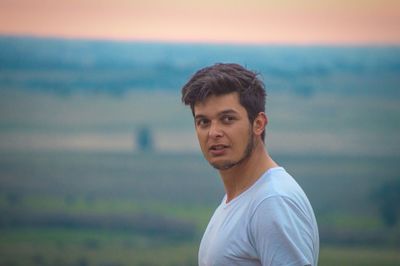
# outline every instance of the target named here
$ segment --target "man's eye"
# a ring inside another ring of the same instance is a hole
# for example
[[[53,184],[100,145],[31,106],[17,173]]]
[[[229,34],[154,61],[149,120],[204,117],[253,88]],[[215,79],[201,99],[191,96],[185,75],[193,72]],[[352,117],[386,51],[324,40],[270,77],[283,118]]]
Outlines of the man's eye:
[[[230,123],[234,121],[236,119],[232,116],[224,116],[223,118],[222,116],[222,121],[225,123]]]
[[[207,125],[209,121],[206,119],[201,119],[197,120],[197,125],[200,126],[206,126]]]

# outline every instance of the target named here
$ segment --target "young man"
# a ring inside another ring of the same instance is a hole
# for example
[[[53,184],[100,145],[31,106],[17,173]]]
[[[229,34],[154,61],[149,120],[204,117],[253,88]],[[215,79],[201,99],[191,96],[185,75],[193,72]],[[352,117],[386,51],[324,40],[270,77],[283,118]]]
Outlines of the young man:
[[[221,203],[214,213],[203,236],[199,251],[199,265],[297,265],[317,265],[319,249],[319,238],[316,220],[311,206],[304,192],[292,177],[270,157],[264,145],[264,131],[268,121],[265,111],[265,91],[263,83],[258,78],[256,74],[236,64],[216,64],[198,71],[182,89],[182,101],[191,107],[195,122],[195,128],[201,149],[208,162],[219,171],[226,193]]]

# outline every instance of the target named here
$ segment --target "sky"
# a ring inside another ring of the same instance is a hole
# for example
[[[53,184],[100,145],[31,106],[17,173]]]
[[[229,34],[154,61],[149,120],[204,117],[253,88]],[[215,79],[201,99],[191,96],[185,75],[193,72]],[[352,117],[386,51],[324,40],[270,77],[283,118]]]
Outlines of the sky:
[[[400,1],[396,0],[273,0],[104,0],[0,0],[0,35],[26,35],[52,37],[98,39],[153,41],[173,42],[283,44],[357,44],[400,45]]]

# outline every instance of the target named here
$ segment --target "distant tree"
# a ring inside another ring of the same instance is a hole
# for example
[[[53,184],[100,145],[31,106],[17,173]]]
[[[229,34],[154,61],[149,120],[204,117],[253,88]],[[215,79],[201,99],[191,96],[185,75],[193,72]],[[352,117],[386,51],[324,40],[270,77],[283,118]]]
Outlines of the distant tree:
[[[389,227],[393,227],[398,223],[400,216],[400,177],[399,179],[393,180],[386,182],[377,188],[374,193],[374,199],[377,203],[381,217],[386,225]]]
[[[144,125],[137,130],[137,145],[140,151],[144,152],[148,152],[153,150],[153,140],[150,129]]]
[[[16,193],[12,193],[12,192],[7,194],[6,199],[9,205],[14,206],[20,203],[21,203],[22,199],[21,200],[21,195]]]

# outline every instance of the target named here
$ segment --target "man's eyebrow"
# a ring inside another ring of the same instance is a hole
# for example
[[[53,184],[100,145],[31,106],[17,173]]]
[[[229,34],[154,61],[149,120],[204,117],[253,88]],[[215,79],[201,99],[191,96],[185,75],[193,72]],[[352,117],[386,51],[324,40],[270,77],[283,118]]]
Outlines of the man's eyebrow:
[[[197,120],[195,119],[200,119],[207,118],[205,115],[199,114],[200,115],[195,115],[194,119]]]
[[[238,112],[233,109],[226,109],[228,110],[224,110],[218,113],[219,116],[229,114],[237,114]]]
[[[238,112],[233,109],[227,109],[225,110],[224,110],[218,113],[217,115],[220,116],[230,114],[237,114]],[[198,114],[197,116],[196,114],[194,118],[197,119],[207,118],[207,116],[202,114]]]

